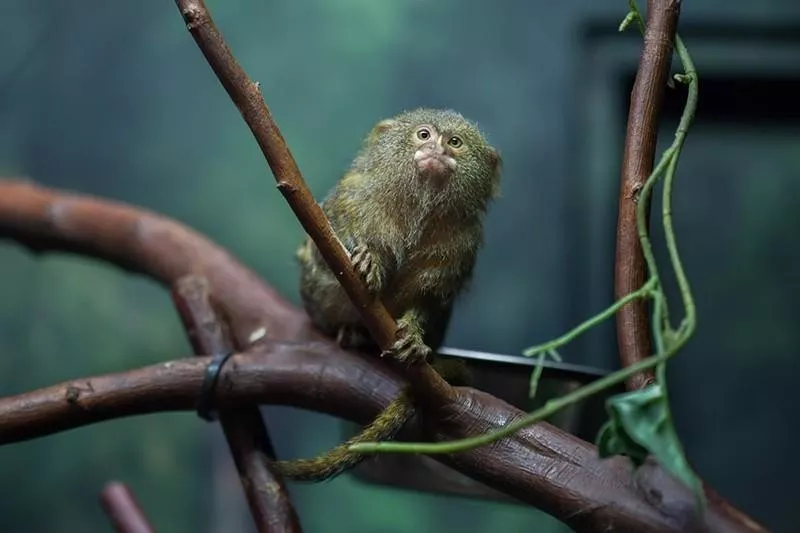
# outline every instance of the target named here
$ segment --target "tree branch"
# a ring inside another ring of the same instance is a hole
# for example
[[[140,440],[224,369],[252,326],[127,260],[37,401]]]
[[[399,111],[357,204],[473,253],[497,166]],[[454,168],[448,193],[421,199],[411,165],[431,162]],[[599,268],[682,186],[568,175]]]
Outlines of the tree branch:
[[[326,216],[308,188],[293,157],[267,107],[258,84],[251,80],[236,60],[216,26],[203,0],[175,0],[193,38],[253,134],[266,159],[281,192],[302,226],[318,247],[321,255],[359,312],[374,340],[382,350],[387,350],[394,344],[396,337],[396,323],[380,300],[371,296],[353,267],[347,252],[335,234]],[[414,386],[415,393],[427,401],[444,401],[453,393],[448,384],[426,363],[412,367],[394,365],[403,372]]]
[[[678,482],[669,477],[651,460],[633,476],[627,459],[599,460],[594,447],[543,422],[493,446],[449,456],[432,456],[486,484],[551,513],[578,531],[596,531],[613,525],[615,531],[702,531],[695,521],[691,494]],[[381,369],[374,359],[337,351],[328,342],[302,343],[265,343],[250,352],[236,355],[222,368],[217,399],[222,410],[258,403],[289,405],[342,415],[359,424],[368,421],[396,395],[403,383]],[[0,443],[16,442],[114,418],[155,412],[193,409],[209,357],[197,357],[154,365],[127,372],[76,380],[0,400]],[[444,441],[496,428],[523,415],[519,410],[489,395],[467,388],[457,388],[459,399],[442,418],[431,424],[421,420],[434,440]],[[715,531],[746,531],[712,505],[705,521]]]
[[[273,471],[270,460],[276,457],[268,431],[257,405],[219,411],[218,417],[238,472],[257,530],[261,533],[301,532],[300,523],[289,497],[288,492],[279,474]],[[235,349],[226,330],[226,325],[217,315],[213,307],[209,285],[205,278],[194,276],[184,276],[173,285],[172,297],[196,355],[206,354],[227,354]]]
[[[658,121],[669,72],[679,12],[680,0],[648,0],[647,22],[642,53],[631,96],[622,166],[617,231],[615,273],[615,296],[619,299],[639,289],[647,279],[647,269],[637,231],[636,218],[636,201],[640,190],[653,169],[658,129]],[[629,366],[646,358],[652,353],[646,300],[636,299],[620,309],[617,315],[617,335],[622,366]],[[625,383],[630,390],[639,389],[655,381],[653,371],[646,371],[632,377]]]
[[[295,312],[281,313],[291,307],[276,291],[262,282],[253,271],[238,263],[223,249],[184,225],[144,209],[137,209],[122,203],[98,199],[89,196],[55,192],[23,180],[0,180],[0,238],[11,238],[35,252],[67,252],[107,261],[133,273],[143,274],[169,287],[183,275],[194,274],[205,277],[211,285],[222,310],[229,321],[236,345],[246,346],[254,333],[266,326],[272,339],[292,339],[309,327],[307,321],[297,322]],[[270,316],[269,325],[264,321]]]
[[[132,271],[147,274],[168,286],[184,274],[197,273],[206,277],[236,336],[246,344],[253,331],[265,326],[271,338],[292,341],[320,340],[309,344],[262,344],[258,353],[237,355],[225,365],[218,388],[220,409],[256,403],[281,403],[328,413],[360,423],[370,421],[406,384],[381,360],[342,351],[311,327],[306,314],[285,301],[220,248],[184,226],[160,216],[112,202],[58,193],[24,183],[0,181],[0,238],[11,238],[38,251],[54,250],[81,253],[107,260]],[[703,531],[693,520],[693,494],[650,461],[633,476],[626,458],[598,459],[595,447],[542,422],[492,445],[451,456],[432,455],[475,479],[553,515],[579,532],[605,530],[640,532]],[[193,409],[208,359],[198,357],[106,377],[78,380],[0,401],[0,444],[28,439],[111,418],[166,410]],[[487,394],[470,389],[456,388],[454,398],[433,412],[422,410],[421,421],[429,439],[447,440],[483,433],[525,415],[521,411]],[[706,526],[721,532],[764,531],[757,524],[709,492],[709,508],[704,518]]]
[[[144,514],[130,489],[124,484],[117,482],[108,482],[100,493],[100,503],[111,521],[115,531],[119,533],[154,533],[153,528]]]

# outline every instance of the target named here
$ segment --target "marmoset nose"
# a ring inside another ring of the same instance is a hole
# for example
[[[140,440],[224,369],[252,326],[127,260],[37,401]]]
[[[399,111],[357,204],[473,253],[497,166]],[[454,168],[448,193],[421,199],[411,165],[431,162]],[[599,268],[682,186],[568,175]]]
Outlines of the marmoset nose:
[[[441,139],[437,140],[433,140],[426,143],[421,147],[423,151],[431,154],[442,155],[445,153],[445,149],[441,144]]]

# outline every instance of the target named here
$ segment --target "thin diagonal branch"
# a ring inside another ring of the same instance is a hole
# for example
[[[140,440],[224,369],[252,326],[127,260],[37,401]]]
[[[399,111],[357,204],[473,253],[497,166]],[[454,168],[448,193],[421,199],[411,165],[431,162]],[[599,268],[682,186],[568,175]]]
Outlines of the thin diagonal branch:
[[[299,520],[293,507],[286,488],[279,474],[273,471],[269,460],[276,458],[268,431],[257,405],[219,411],[219,420],[237,469],[254,522],[259,533],[301,532]],[[196,355],[229,353],[235,348],[227,333],[227,329],[214,310],[208,281],[200,276],[184,276],[173,285],[172,297]]]
[[[637,231],[636,217],[638,193],[653,169],[660,111],[667,83],[680,4],[680,0],[649,0],[647,21],[642,52],[631,96],[622,166],[619,200],[615,268],[615,295],[618,300],[639,289],[647,278],[647,270]],[[623,306],[617,314],[617,335],[622,366],[630,366],[648,357],[651,353],[651,342],[646,300],[637,299]],[[654,381],[652,370],[631,377],[626,384],[629,390],[639,389]]]
[[[236,60],[216,26],[203,0],[175,0],[193,38],[252,132],[270,167],[280,190],[302,226],[318,247],[321,255],[339,281],[361,315],[374,340],[382,350],[388,350],[396,339],[396,324],[381,301],[370,296],[360,278],[353,268],[347,252],[336,236],[327,218],[311,193],[263,98],[258,84],[251,80]],[[446,382],[426,363],[413,368],[401,368],[415,387],[415,392],[427,398],[442,396],[446,397],[452,393]]]

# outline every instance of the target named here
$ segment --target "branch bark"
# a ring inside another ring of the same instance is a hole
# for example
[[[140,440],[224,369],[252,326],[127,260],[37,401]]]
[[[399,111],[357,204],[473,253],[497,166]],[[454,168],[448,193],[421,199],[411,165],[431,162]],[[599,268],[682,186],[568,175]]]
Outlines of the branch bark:
[[[636,221],[636,201],[640,190],[653,169],[658,129],[659,116],[670,68],[675,33],[679,16],[680,0],[649,0],[643,50],[632,91],[622,164],[617,231],[615,269],[615,297],[619,299],[639,289],[647,279],[647,269],[638,236]],[[646,358],[652,353],[647,306],[645,300],[637,299],[618,310],[616,321],[620,357],[623,366],[629,366]],[[625,384],[629,390],[639,389],[655,381],[653,371],[645,371],[630,378]]]
[[[258,403],[280,403],[325,412],[360,423],[370,420],[405,386],[405,381],[378,359],[342,351],[310,326],[307,315],[284,300],[221,249],[188,228],[160,216],[119,204],[75,195],[62,194],[25,183],[0,181],[0,238],[10,238],[37,251],[57,250],[89,255],[150,276],[168,286],[183,275],[195,273],[206,277],[236,336],[246,344],[254,330],[265,326],[271,338],[290,341],[296,344],[259,343],[260,351],[235,356],[225,365],[218,388],[220,409]],[[553,515],[577,531],[684,532],[713,530],[723,532],[765,531],[760,526],[709,491],[709,508],[701,525],[694,521],[692,494],[651,461],[633,476],[625,458],[599,460],[594,447],[543,422],[492,445],[450,456],[433,456],[475,479]],[[101,378],[81,379],[0,401],[0,444],[28,439],[111,418],[169,410],[194,408],[208,358],[197,357]],[[451,400],[432,410],[422,410],[420,421],[430,439],[447,440],[483,433],[525,415],[521,411],[487,394],[457,387]]]
[[[274,472],[270,462],[276,455],[266,426],[257,404],[236,409],[219,411],[218,417],[238,472],[253,519],[259,533],[301,532],[300,523],[280,475]],[[180,277],[173,287],[172,297],[196,355],[207,354],[227,354],[235,349],[227,331],[227,325],[219,318],[214,310],[209,285],[205,278],[194,276]]]

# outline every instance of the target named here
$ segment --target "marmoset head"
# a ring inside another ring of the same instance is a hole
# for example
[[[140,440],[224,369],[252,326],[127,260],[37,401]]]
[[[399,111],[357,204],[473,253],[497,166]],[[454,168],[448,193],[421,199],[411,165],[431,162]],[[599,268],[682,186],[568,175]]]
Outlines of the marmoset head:
[[[455,111],[422,108],[402,113],[378,123],[364,141],[364,145],[355,162],[356,169],[373,176],[398,180],[405,186],[429,187],[436,191],[449,190],[455,193],[460,192],[486,200],[495,195],[498,191],[501,160],[496,150],[490,145],[476,126]]]

